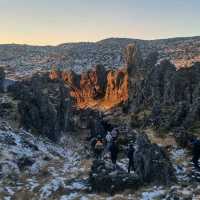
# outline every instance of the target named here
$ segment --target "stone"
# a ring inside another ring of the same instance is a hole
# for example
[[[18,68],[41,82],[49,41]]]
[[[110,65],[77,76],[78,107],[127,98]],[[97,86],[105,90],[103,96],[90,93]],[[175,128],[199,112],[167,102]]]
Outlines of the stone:
[[[90,175],[89,182],[91,186],[93,191],[100,192],[106,192],[112,194],[127,189],[137,189],[141,184],[141,183],[139,179],[136,175],[132,174],[128,174],[128,173],[122,170],[114,171],[112,165],[109,165],[104,161],[95,160],[92,165]]]
[[[146,134],[142,133],[141,133],[137,135],[136,144],[136,150],[134,154],[134,164],[136,175],[137,173],[142,182],[150,183],[163,184],[169,184],[173,183],[176,179],[175,180],[174,170],[170,161],[164,150],[156,144],[151,144]]]

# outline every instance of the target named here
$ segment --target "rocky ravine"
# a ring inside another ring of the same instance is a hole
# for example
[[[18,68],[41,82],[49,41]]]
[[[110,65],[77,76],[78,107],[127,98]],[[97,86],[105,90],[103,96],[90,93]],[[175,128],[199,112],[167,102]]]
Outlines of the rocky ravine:
[[[82,75],[78,75],[71,72],[52,71],[50,74],[44,73],[37,74],[30,78],[10,85],[1,95],[0,107],[1,111],[0,141],[1,145],[0,178],[1,190],[0,194],[2,199],[55,199],[104,199],[108,198],[115,199],[175,199],[179,197],[187,199],[198,199],[200,194],[198,186],[199,174],[192,167],[189,154],[187,149],[182,149],[179,145],[183,146],[190,136],[195,137],[188,131],[199,121],[198,92],[199,84],[198,63],[191,68],[176,71],[174,66],[168,61],[164,61],[157,65],[157,53],[152,53],[145,60],[141,55],[140,50],[137,46],[129,45],[125,52],[126,63],[122,70],[106,71],[102,66],[98,66],[94,69]],[[118,170],[113,172],[111,168],[110,159],[105,159],[105,162],[96,162],[91,158],[86,139],[91,129],[93,136],[103,131],[101,121],[102,120],[118,127],[126,125],[127,131],[120,130],[120,156],[118,162]],[[123,149],[131,139],[134,143],[136,150],[134,157],[136,168],[135,172],[130,175],[126,174],[127,160]],[[4,81],[5,75],[2,70],[1,85],[4,89]],[[105,107],[106,100],[110,103],[111,107]],[[100,115],[97,109],[104,110]],[[83,102],[83,107],[77,105]],[[146,133],[140,132],[142,128]],[[186,123],[188,118],[191,123]],[[107,192],[97,194],[95,192]]]

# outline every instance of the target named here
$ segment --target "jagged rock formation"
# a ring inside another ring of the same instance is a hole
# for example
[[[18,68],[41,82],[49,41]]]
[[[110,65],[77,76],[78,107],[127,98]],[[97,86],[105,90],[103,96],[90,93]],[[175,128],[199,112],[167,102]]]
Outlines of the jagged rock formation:
[[[102,110],[108,109],[113,107],[128,100],[128,76],[127,69],[123,68],[115,71],[114,70],[106,71],[102,65],[96,65],[93,69],[86,72],[80,75],[77,74],[72,71],[66,72],[60,72],[55,70],[51,71],[49,77],[54,80],[59,78],[63,79],[65,83],[71,88],[70,95],[74,98],[76,106],[79,108],[94,108]]]
[[[137,69],[141,66],[142,66],[143,61],[142,56],[140,50],[136,44],[130,44],[125,48],[125,52],[124,54],[126,66],[128,67],[129,74],[134,74],[136,70]]]
[[[70,129],[71,102],[68,88],[65,87],[63,82],[59,81],[53,81],[49,79],[48,74],[36,74],[29,80],[22,81],[16,84],[9,89],[18,101],[18,111],[20,116],[20,120],[21,126],[25,127],[26,129],[30,130],[34,133],[43,134],[50,138],[54,140],[58,139],[62,132]]]
[[[136,44],[131,44],[127,46],[125,50],[125,64],[127,68],[129,80],[128,91],[129,101],[131,101],[134,97],[135,96],[138,82],[144,78],[143,75],[142,70],[143,64],[143,60],[141,55],[140,50]]]
[[[136,175],[137,173],[142,182],[147,182],[151,183],[153,182],[157,184],[169,184],[175,181],[174,171],[171,163],[169,159],[163,149],[156,144],[151,144],[146,134],[142,133],[143,134],[138,134],[136,141],[137,149],[135,153],[134,154],[134,164]]]
[[[127,69],[123,68],[115,71],[112,70],[108,72],[107,77],[107,86],[105,95],[103,103],[106,107],[111,108],[121,103],[125,103],[128,99],[128,76]]]
[[[65,119],[65,115],[63,110],[70,109],[69,103],[64,103],[64,98],[72,97],[76,108],[83,109],[91,108],[103,111],[108,110],[118,105],[128,103],[126,110],[132,114],[132,119],[134,119],[134,114],[146,109],[150,114],[145,119],[146,126],[153,121],[160,127],[167,129],[175,128],[181,126],[188,129],[197,124],[200,119],[200,105],[199,101],[200,87],[200,70],[199,63],[194,64],[194,66],[188,69],[181,69],[177,71],[174,65],[168,61],[164,60],[158,64],[157,62],[158,56],[156,52],[151,54],[144,59],[142,57],[138,45],[134,44],[127,47],[125,51],[125,67],[117,70],[110,70],[106,71],[102,65],[98,65],[89,71],[79,75],[71,71],[60,71],[53,69],[47,77],[42,80],[33,77],[30,81],[22,81],[20,85],[22,95],[17,95],[21,101],[26,103],[20,105],[20,113],[22,117],[23,124],[29,124],[27,128],[35,127],[43,132],[48,132],[48,136],[52,131],[56,134],[65,128]],[[31,104],[35,102],[31,109],[25,104]],[[32,117],[25,117],[27,112]],[[44,122],[34,120],[40,118]],[[44,125],[42,124],[49,124],[49,129]],[[136,122],[137,125],[144,124]],[[56,96],[51,94],[55,92]],[[52,115],[51,119],[47,118]],[[34,123],[34,126],[29,125]]]
[[[149,89],[143,89],[143,99],[146,99],[146,102],[155,104],[159,104],[163,108],[167,106],[172,109],[169,117],[168,127],[172,127],[181,126],[188,128],[194,123],[200,119],[199,110],[199,98],[200,68],[198,63],[189,69],[181,69],[176,71],[174,66],[166,61],[155,67],[154,67],[152,71],[146,81],[146,87],[149,87]]]
[[[151,114],[152,120],[156,120],[161,126],[167,128],[171,128],[175,127],[182,126],[186,128],[190,128],[195,123],[200,120],[199,104],[200,72],[200,63],[195,63],[191,68],[176,70],[175,66],[167,60],[163,60],[160,64],[156,64],[157,55],[156,53],[150,54],[144,62],[141,62],[141,58],[138,58],[139,54],[137,48],[133,46],[132,47],[128,46],[127,52],[129,51],[127,58],[127,65],[129,73],[129,105],[131,109],[128,110],[132,112],[137,112],[143,109],[147,109],[151,111],[152,115]],[[153,113],[159,108],[160,112]],[[128,55],[132,55],[132,57]]]
[[[78,75],[72,71],[68,72],[59,72],[55,70],[50,73],[50,79],[63,79],[66,84],[70,87],[70,95],[74,98],[76,106],[77,107],[82,109],[91,108],[105,111],[118,105],[128,103],[128,109],[129,113],[137,113],[143,110],[148,110],[150,116],[146,116],[145,122],[148,126],[148,122],[156,121],[159,127],[166,129],[176,128],[182,126],[186,128],[190,128],[199,121],[200,117],[199,111],[200,107],[199,99],[200,77],[199,63],[194,64],[193,67],[184,69],[177,70],[173,64],[169,60],[164,60],[158,63],[158,52],[153,52],[144,59],[137,44],[129,44],[125,50],[125,64],[124,68],[106,71],[103,66],[99,65],[85,73]],[[138,121],[134,124],[140,124]]]

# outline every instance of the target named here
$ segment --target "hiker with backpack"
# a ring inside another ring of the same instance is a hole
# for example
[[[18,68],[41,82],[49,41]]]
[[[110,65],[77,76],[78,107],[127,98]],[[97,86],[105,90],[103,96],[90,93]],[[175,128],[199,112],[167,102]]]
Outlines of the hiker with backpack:
[[[101,160],[102,158],[102,156],[104,148],[103,141],[100,135],[98,135],[96,141],[94,148],[95,156],[97,160]]]
[[[134,156],[135,148],[134,150],[133,144],[130,144],[128,149],[127,156],[129,160],[128,167],[128,173],[130,173],[131,169],[134,170],[134,159],[133,161]]]

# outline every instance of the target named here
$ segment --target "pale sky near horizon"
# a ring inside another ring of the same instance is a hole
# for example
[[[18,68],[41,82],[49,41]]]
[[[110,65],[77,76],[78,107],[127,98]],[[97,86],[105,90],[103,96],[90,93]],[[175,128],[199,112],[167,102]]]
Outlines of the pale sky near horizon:
[[[26,44],[49,45],[54,45],[66,42],[91,41],[96,41],[110,37],[126,37],[144,39],[151,39],[186,36],[196,36],[200,35],[200,0],[114,0],[0,0],[0,43],[15,43]]]

